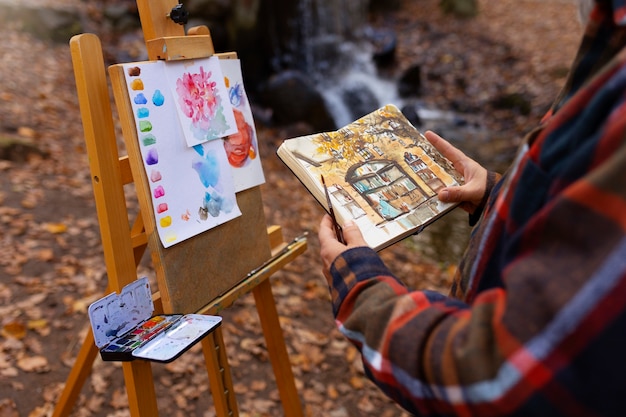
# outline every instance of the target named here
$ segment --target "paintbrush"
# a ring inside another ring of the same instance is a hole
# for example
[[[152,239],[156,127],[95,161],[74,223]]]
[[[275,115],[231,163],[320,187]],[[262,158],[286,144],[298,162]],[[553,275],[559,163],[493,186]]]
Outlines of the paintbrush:
[[[328,207],[328,210],[332,221],[336,236],[338,241],[344,244],[346,243],[343,236],[342,230],[338,223],[336,219],[328,190],[323,176],[322,174],[321,179],[324,189]]]

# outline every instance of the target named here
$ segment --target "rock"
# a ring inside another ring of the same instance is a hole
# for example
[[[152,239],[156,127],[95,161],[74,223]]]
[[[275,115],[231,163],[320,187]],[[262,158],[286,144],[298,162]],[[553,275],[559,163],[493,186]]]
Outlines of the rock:
[[[113,3],[105,6],[103,10],[103,16],[106,20],[106,21],[115,32],[123,33],[137,29],[141,27],[140,19],[137,8],[125,3]]]
[[[16,137],[0,136],[0,160],[6,160],[14,162],[24,162],[28,160],[33,156],[46,157],[48,156],[47,152],[40,149],[30,140],[24,138]]]
[[[422,71],[421,66],[416,64],[408,68],[400,77],[398,81],[398,94],[404,98],[413,96],[413,97],[421,95],[422,81]]]
[[[78,10],[70,9],[60,9],[45,7],[32,8],[26,7],[16,7],[14,13],[15,17],[21,21],[24,30],[43,40],[49,40],[61,43],[67,43],[71,37],[83,32],[83,27],[80,14]]]
[[[529,115],[532,109],[532,104],[530,99],[526,98],[522,93],[516,92],[510,93],[505,93],[494,99],[492,103],[495,108],[498,109],[514,110],[518,111],[521,115]]]
[[[227,18],[228,14],[232,12],[232,2],[228,0],[186,0],[184,4],[190,15],[190,18],[195,19],[204,19],[212,21],[215,20],[223,20]]]
[[[279,125],[291,124],[297,122],[306,122],[317,131],[335,130],[336,126],[332,117],[329,113],[322,96],[315,86],[312,80],[299,71],[287,70],[272,76],[261,89],[260,96],[263,105],[272,109],[272,121]]]
[[[401,5],[401,0],[369,0],[369,10],[376,13],[383,12],[388,12],[398,10]]]
[[[364,31],[365,38],[373,45],[374,49],[373,55],[372,57],[375,63],[379,66],[388,66],[395,62],[395,58],[397,43],[397,36],[392,30],[378,29],[367,27]]]
[[[405,105],[400,109],[403,114],[409,121],[414,126],[419,128],[422,124],[423,123],[415,105]]]
[[[452,14],[458,17],[466,18],[475,17],[478,13],[478,5],[476,0],[441,0],[440,5],[441,9],[446,13]]]
[[[344,86],[340,95],[343,103],[350,112],[350,120],[355,120],[377,109],[380,105],[377,97],[365,83],[357,82],[353,82],[348,85]]]

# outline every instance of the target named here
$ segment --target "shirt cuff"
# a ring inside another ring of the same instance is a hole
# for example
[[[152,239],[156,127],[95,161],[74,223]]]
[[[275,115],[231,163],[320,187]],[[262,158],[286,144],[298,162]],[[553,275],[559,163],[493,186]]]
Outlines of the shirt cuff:
[[[469,213],[469,225],[474,226],[478,221],[481,217],[490,195],[495,185],[500,178],[500,174],[492,171],[487,171],[486,185],[485,192],[479,204],[473,213]]]
[[[335,259],[330,268],[330,272],[332,277],[332,283],[331,294],[334,309],[336,313],[342,302],[354,286],[359,282],[365,281],[369,279],[384,275],[393,277],[393,275],[379,256],[378,253],[369,247],[364,246],[349,249],[345,251]]]

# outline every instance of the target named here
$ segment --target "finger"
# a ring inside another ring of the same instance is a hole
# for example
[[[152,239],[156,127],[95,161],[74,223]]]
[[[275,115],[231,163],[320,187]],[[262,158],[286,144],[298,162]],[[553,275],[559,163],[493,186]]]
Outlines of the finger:
[[[339,242],[336,238],[332,225],[332,221],[329,215],[325,214],[320,223],[318,234],[320,245],[320,256],[322,263],[322,271],[327,280],[330,278],[330,273],[329,268],[335,258],[346,249],[346,246]]]
[[[437,134],[431,131],[427,131],[423,134],[429,142],[445,157],[451,161],[458,170],[462,167],[460,165],[462,160],[466,157],[464,153]]]
[[[344,224],[343,230],[343,235],[346,242],[350,246],[363,246],[367,245],[367,244],[360,230],[355,222],[349,221]]]
[[[320,225],[318,233],[319,235],[323,235],[324,237],[328,237],[329,233],[330,235],[332,231],[332,222],[331,217],[327,214],[325,214],[322,218],[320,222]]]

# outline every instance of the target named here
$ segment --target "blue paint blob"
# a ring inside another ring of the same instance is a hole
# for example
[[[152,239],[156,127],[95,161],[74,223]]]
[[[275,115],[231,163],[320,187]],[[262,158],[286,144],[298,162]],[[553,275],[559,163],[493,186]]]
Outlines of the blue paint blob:
[[[243,90],[243,86],[238,83],[229,89],[229,99],[232,105],[236,107],[238,107],[241,105],[243,96],[244,95]]]
[[[149,109],[142,107],[137,110],[137,117],[140,118],[144,118],[149,117],[150,111],[149,113]]]
[[[147,153],[145,160],[147,165],[154,165],[158,163],[158,153],[156,148],[150,148]]]
[[[202,144],[197,144],[199,145],[194,145],[192,148],[201,156],[205,155],[204,154],[204,148]]]
[[[206,207],[209,214],[214,217],[218,217],[220,213],[222,203],[222,199],[220,195],[215,194],[211,196],[210,200],[206,202]]]
[[[134,103],[138,105],[142,105],[147,104],[148,101],[147,100],[143,93],[138,93],[134,98]]]
[[[202,158],[195,158],[192,163],[192,167],[198,174],[201,182],[205,187],[214,186],[218,183],[219,178],[220,170],[219,162],[215,156],[209,153]]]
[[[164,104],[164,101],[165,99],[163,95],[160,90],[157,89],[153,95],[152,100],[153,104],[156,106],[160,106]]]

